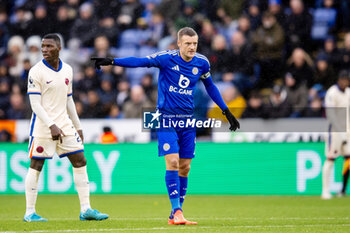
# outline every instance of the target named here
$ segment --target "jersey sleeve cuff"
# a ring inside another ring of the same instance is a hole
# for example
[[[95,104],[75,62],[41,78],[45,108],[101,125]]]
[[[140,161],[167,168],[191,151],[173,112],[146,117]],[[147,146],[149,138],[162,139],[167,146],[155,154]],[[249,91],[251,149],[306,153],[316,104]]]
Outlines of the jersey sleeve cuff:
[[[39,92],[27,92],[27,95],[35,94],[36,95],[41,95],[41,93]]]

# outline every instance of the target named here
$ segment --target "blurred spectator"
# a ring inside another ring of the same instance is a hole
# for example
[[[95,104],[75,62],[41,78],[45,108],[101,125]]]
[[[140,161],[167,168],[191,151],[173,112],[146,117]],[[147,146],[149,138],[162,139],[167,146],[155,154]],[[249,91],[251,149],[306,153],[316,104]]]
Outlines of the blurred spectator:
[[[148,73],[144,75],[141,80],[141,85],[148,99],[152,104],[152,106],[155,106],[157,102],[157,88],[153,83],[153,78],[152,74]]]
[[[121,0],[93,0],[93,2],[96,14],[99,19],[101,19],[107,16],[108,17],[114,17],[118,15],[119,15],[119,11],[121,6]]]
[[[162,0],[159,5],[158,8],[159,11],[162,12],[163,16],[164,16],[166,21],[170,23],[174,21],[177,17],[179,13],[181,10],[181,6],[182,2],[180,1],[166,0]]]
[[[295,85],[298,86],[302,84],[300,83],[303,83],[307,85],[307,87],[311,87],[314,79],[313,80],[313,75],[314,73],[312,67],[314,66],[311,58],[304,50],[300,48],[295,48],[290,58],[288,59],[287,63],[287,67],[286,69],[288,74],[289,72],[295,81]]]
[[[349,69],[350,65],[350,32],[349,32],[345,34],[344,39],[344,48],[340,50],[341,57],[340,66],[340,70],[345,69]]]
[[[229,17],[231,19],[229,20],[237,19],[241,13],[243,0],[237,0],[233,1],[229,0],[222,0],[218,2],[219,6],[217,13],[218,11],[220,15],[220,16],[225,15],[225,17]],[[213,5],[215,6],[215,1],[207,1],[211,3],[208,7],[210,8],[214,6]]]
[[[111,127],[107,126],[106,126],[104,127],[103,128],[103,133],[100,137],[100,143],[105,144],[113,144],[118,143],[118,139],[114,133],[112,131]]]
[[[206,20],[204,22],[203,20],[201,32],[199,34],[198,48],[199,52],[206,56],[209,56],[211,51],[212,43],[213,39],[216,34],[216,32],[214,26],[210,21]]]
[[[123,116],[119,107],[117,106],[119,105],[114,104],[113,103],[110,107],[108,115],[106,118],[111,119],[118,119],[123,118]]]
[[[284,118],[289,117],[292,111],[291,106],[288,101],[287,98],[287,92],[282,86],[276,85],[273,88],[271,93],[269,99],[267,106],[267,117],[270,118]]]
[[[33,16],[31,12],[27,11],[24,7],[17,7],[15,10],[14,20],[11,23],[11,27],[10,32],[11,30],[11,35],[16,35],[20,36],[24,39],[26,39],[32,34],[30,28],[30,22]]]
[[[195,6],[195,2],[186,1],[183,5],[181,13],[177,16],[174,22],[174,26],[176,31],[177,31],[182,28],[187,26],[190,27],[195,28],[193,29],[198,30],[199,29],[197,24],[196,23],[195,18],[196,10]]]
[[[152,34],[150,40],[151,40],[151,44],[156,45],[158,44],[158,40],[159,41],[163,38],[168,35],[168,29],[163,16],[161,13],[161,12],[156,11],[152,13],[152,15],[151,20],[149,24],[149,27]]]
[[[319,98],[317,97],[312,99],[308,107],[303,115],[303,117],[324,117],[325,113],[324,114],[324,109],[322,105],[322,100]]]
[[[334,0],[323,0],[323,7],[319,8],[316,8],[313,14],[313,24],[311,33],[312,39],[317,40],[324,40],[328,35],[332,34],[337,31],[338,22],[337,18],[339,18],[337,10],[334,5]]]
[[[78,100],[75,100],[75,104],[77,113],[80,118],[82,118],[82,117],[84,113],[84,106],[82,102]]]
[[[333,69],[329,64],[326,55],[321,53],[317,56],[316,61],[316,70],[315,72],[313,84],[320,84],[322,85],[322,89],[325,91],[331,86],[336,83],[337,79],[336,73],[335,73]]]
[[[46,6],[43,4],[38,4],[35,9],[33,18],[30,22],[30,31],[32,35],[38,35],[41,37],[42,37],[47,34],[53,32],[53,22],[51,22],[47,12]]]
[[[85,2],[80,6],[79,11],[79,17],[75,20],[71,29],[71,38],[76,38],[80,39],[84,47],[85,46],[90,47],[93,45],[93,41],[96,35],[98,27],[98,23],[93,13],[93,6],[90,2]]]
[[[248,16],[249,14],[250,22],[252,30],[254,30],[258,29],[259,26],[260,28],[261,22],[261,11],[259,7],[259,1],[257,0],[250,0],[249,3],[247,11]]]
[[[302,0],[290,0],[290,12],[291,13],[287,14],[285,25],[285,29],[287,41],[287,57],[296,47],[300,47],[306,50],[310,50],[311,46],[311,40],[310,35],[312,24],[312,16],[305,7],[304,9],[304,4]]]
[[[105,16],[99,20],[99,25],[97,34],[105,36],[108,39],[109,43],[109,44],[116,45],[117,43],[119,33],[118,28],[116,24],[115,19],[111,16],[105,15],[107,16]]]
[[[74,20],[76,16],[75,14],[71,12],[66,4],[62,4],[58,9],[57,14],[56,24],[55,22],[54,30],[55,32],[61,34],[63,38],[65,43],[67,43],[70,38],[70,34],[71,28],[74,22]]]
[[[119,14],[117,18],[117,22],[120,28],[123,30],[130,28],[135,28],[136,26],[137,19],[141,17],[143,11],[143,7],[140,3],[139,0],[127,0],[123,1],[121,6],[120,9]]]
[[[99,35],[101,36],[97,36],[94,40],[94,50],[92,54],[91,53],[91,57],[114,57],[114,55],[110,53],[110,45],[109,41],[107,37],[103,35]]]
[[[6,12],[0,9],[0,58],[5,54],[7,45],[10,35],[9,28],[6,22],[7,20],[7,16]]]
[[[73,38],[68,41],[66,49],[63,42],[61,45],[61,50],[60,55],[61,59],[72,67],[74,74],[74,82],[76,82],[82,79],[83,73],[82,75],[82,70],[87,62],[89,57],[89,52],[81,47],[81,42],[78,38]]]
[[[89,90],[87,93],[87,101],[85,105],[84,104],[84,109],[82,117],[85,118],[104,118],[107,114],[107,109],[105,109],[99,98],[99,97],[96,91],[94,90]]]
[[[108,107],[109,108],[114,102],[116,98],[117,94],[115,88],[113,88],[113,81],[112,77],[105,76],[105,77],[101,79],[101,84],[99,89],[98,90],[99,99],[103,105]]]
[[[26,94],[27,90],[27,83],[29,71],[32,66],[28,58],[23,61],[23,69],[22,73],[19,78],[15,79],[17,80],[17,86],[18,84],[20,88],[20,92],[23,94]]]
[[[243,113],[242,118],[266,118],[268,113],[267,112],[268,110],[263,102],[263,100],[261,96],[258,92],[255,91],[251,93],[249,98],[248,100],[247,107]]]
[[[5,130],[1,130],[0,133],[0,142],[11,142],[12,140],[13,135],[11,135],[11,133],[4,129]]]
[[[83,78],[76,83],[75,88],[78,92],[79,99],[85,101],[86,97],[86,92],[88,91],[97,89],[99,86],[99,80],[96,74],[96,71],[94,66],[92,66],[87,65],[84,69],[84,74]]]
[[[232,86],[227,86],[224,90],[222,94],[223,99],[227,106],[230,110],[233,115],[237,118],[241,117],[246,107],[246,102],[245,100],[239,92],[237,88],[231,85]],[[227,120],[223,114],[222,115],[222,111],[215,103],[210,109],[208,112],[208,117],[211,118],[219,119],[225,122],[227,122]]]
[[[333,36],[329,36],[325,39],[324,44],[324,48],[318,53],[322,53],[325,54],[330,65],[336,70],[341,70],[338,68],[340,68],[342,60],[342,56],[340,52],[337,47],[335,39]]]
[[[7,55],[5,59],[6,62],[9,67],[9,71],[10,75],[17,77],[19,77],[23,69],[23,62],[25,58],[25,52],[24,41],[22,37],[18,36],[12,36],[9,41],[7,49],[8,47]]]
[[[349,31],[350,29],[350,13],[349,15],[350,9],[350,2],[348,1],[346,1],[342,0],[344,1],[340,1],[340,12],[342,19],[341,21],[343,25],[342,24],[342,29],[345,31]]]
[[[282,66],[282,62],[284,42],[284,35],[283,31],[281,27],[276,20],[275,16],[271,13],[265,12],[263,16],[263,25],[257,29],[253,37],[253,43],[256,49],[256,55],[260,68],[260,77],[258,83],[258,87],[268,87],[273,85],[273,81],[277,78],[279,78]]]
[[[213,80],[217,81],[221,80],[222,73],[227,71],[228,63],[228,53],[226,41],[224,37],[220,34],[214,36],[211,47],[211,51],[209,55],[207,56],[210,63],[211,72]]]
[[[238,25],[237,30],[244,34],[245,38],[249,44],[252,38],[252,31],[249,18],[247,15],[242,15],[238,20]]]
[[[140,86],[136,86],[131,87],[130,98],[130,99],[124,103],[123,107],[124,117],[127,118],[138,118],[142,117],[142,108],[147,108],[154,107],[145,94],[143,88]]]
[[[292,110],[291,117],[300,117],[301,115],[305,110],[307,106],[308,102],[308,90],[305,82],[297,82],[293,75],[291,73],[287,73],[285,76],[285,83],[287,94],[287,100],[290,105],[291,103]]]
[[[8,120],[9,119],[28,119],[30,115],[30,111],[28,107],[29,106],[25,104],[24,101],[23,97],[21,93],[17,93],[15,94],[11,94],[10,99],[10,106],[8,109],[6,115]]]
[[[233,77],[233,82],[238,88],[241,93],[245,93],[246,89],[252,87],[253,83],[252,85],[250,78],[253,74],[253,67],[254,63],[253,54],[252,50],[250,46],[247,42],[245,37],[243,33],[239,31],[235,32],[231,39],[231,48],[228,55],[227,62],[227,71],[232,73]]]
[[[284,13],[284,10],[282,5],[281,0],[269,0],[268,3],[268,8],[269,12],[271,12],[275,17],[278,23],[284,28],[285,24],[286,17]]]
[[[10,93],[11,89],[10,82],[7,77],[1,77],[0,80],[0,119],[6,119],[6,113],[10,106]]]
[[[116,100],[118,106],[121,107],[122,107],[129,96],[130,84],[127,80],[126,80],[123,79],[118,82],[117,87],[118,92]]]
[[[26,57],[29,59],[31,66],[34,66],[35,64],[43,59],[41,51],[41,39],[39,36],[33,35],[35,36],[31,36],[26,40],[26,44],[27,50]]]
[[[67,4],[68,12],[69,16],[73,19],[76,19],[78,17],[79,13],[80,0],[67,0]]]

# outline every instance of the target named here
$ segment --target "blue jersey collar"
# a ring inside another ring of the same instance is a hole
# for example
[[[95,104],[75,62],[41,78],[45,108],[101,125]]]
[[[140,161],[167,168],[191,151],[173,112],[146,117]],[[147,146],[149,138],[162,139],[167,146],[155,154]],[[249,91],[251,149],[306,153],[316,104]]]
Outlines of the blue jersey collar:
[[[45,59],[42,60],[45,65],[49,68],[56,72],[59,72],[61,70],[62,66],[62,62],[59,58],[59,66],[57,70],[51,66],[51,65],[47,63]]]

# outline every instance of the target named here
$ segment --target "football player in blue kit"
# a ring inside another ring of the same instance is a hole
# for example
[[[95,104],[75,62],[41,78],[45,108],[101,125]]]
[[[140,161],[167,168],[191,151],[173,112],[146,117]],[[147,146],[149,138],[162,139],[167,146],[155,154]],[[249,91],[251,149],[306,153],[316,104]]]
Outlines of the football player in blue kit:
[[[189,116],[193,115],[194,107],[194,91],[197,81],[201,80],[205,86],[207,92],[216,104],[220,107],[230,124],[230,130],[234,131],[241,126],[236,118],[232,115],[222,98],[210,75],[210,65],[208,59],[204,56],[196,52],[198,43],[198,35],[192,28],[186,27],[178,31],[178,38],[177,42],[179,49],[177,50],[162,51],[143,58],[130,57],[124,58],[92,58],[98,70],[102,66],[113,65],[125,67],[157,67],[160,69],[158,82],[158,92],[157,109],[162,116]],[[181,128],[177,126],[165,129],[161,128],[157,130],[159,155],[165,157],[166,169],[165,180],[172,208],[168,223],[170,225],[178,225],[182,224],[191,225],[197,225],[197,223],[185,219],[183,215],[182,208],[187,189],[187,181],[190,168],[191,162],[194,157],[196,132],[194,127],[187,127]]]

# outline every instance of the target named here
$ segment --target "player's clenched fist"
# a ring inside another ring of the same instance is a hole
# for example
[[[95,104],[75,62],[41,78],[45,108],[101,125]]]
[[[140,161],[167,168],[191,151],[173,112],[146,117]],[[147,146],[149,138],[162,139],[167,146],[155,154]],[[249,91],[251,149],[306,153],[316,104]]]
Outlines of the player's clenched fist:
[[[228,128],[232,131],[235,131],[240,128],[240,124],[236,118],[234,116],[229,110],[230,109],[227,109],[223,111],[223,113],[226,117],[228,121],[230,124],[230,128]]]
[[[92,57],[91,60],[95,62],[95,68],[99,69],[102,67],[100,66],[104,66],[113,65],[114,63],[114,59],[108,58],[102,58],[96,57]]]

